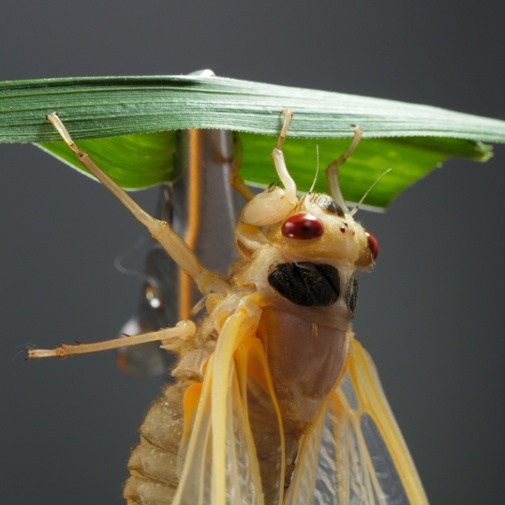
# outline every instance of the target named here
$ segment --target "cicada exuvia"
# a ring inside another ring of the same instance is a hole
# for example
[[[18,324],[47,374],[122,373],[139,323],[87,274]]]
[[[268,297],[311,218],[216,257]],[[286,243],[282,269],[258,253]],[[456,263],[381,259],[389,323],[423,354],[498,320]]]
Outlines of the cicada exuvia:
[[[339,187],[338,168],[358,145],[361,133],[357,127],[350,148],[325,170],[331,196],[310,192],[300,197],[286,166],[282,148],[292,114],[284,110],[284,122],[271,158],[283,187],[273,186],[254,196],[235,171],[232,183],[247,201],[241,213],[233,236],[239,258],[231,266],[226,279],[207,270],[171,226],[148,215],[77,147],[55,113],[48,117],[80,161],[144,224],[178,266],[191,277],[204,297],[205,315],[195,322],[187,320],[160,331],[94,344],[64,345],[54,350],[32,350],[29,357],[64,356],[159,340],[160,346],[180,356],[172,374],[176,380],[151,407],[140,429],[141,441],[133,450],[128,464],[131,475],[125,485],[124,496],[129,505],[313,504],[420,505],[427,503],[418,475],[386,400],[371,359],[354,338],[351,326],[358,295],[357,269],[370,271],[378,254],[378,241],[354,219],[355,209],[348,210]]]

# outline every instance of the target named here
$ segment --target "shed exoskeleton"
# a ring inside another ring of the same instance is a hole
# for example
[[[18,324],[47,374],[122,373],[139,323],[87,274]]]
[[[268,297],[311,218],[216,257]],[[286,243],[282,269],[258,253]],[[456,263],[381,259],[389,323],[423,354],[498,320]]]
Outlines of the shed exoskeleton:
[[[340,504],[420,505],[428,503],[415,469],[383,393],[370,358],[355,339],[351,327],[358,294],[355,270],[370,270],[378,253],[378,242],[355,219],[345,203],[338,184],[338,168],[358,145],[361,133],[356,127],[352,145],[326,172],[331,196],[309,192],[299,198],[294,182],[287,169],[281,149],[292,114],[284,110],[284,121],[272,158],[283,187],[273,186],[254,197],[235,172],[232,183],[248,200],[241,213],[234,236],[239,258],[231,266],[227,279],[206,270],[183,240],[165,223],[149,216],[77,147],[55,113],[48,117],[81,162],[144,224],[172,258],[195,281],[205,298],[206,315],[197,322],[183,321],[174,327],[126,339],[127,346],[157,339],[162,347],[178,353],[179,361],[172,373],[176,380],[151,407],[140,429],[140,443],[134,448],[128,464],[131,474],[123,490],[126,501],[131,505]],[[125,346],[125,338],[105,342],[30,351],[30,357],[61,356]]]

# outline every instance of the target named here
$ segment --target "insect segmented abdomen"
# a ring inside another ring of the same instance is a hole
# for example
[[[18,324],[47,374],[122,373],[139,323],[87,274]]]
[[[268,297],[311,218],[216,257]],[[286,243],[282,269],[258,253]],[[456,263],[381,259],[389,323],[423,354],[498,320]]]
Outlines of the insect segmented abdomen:
[[[140,442],[133,450],[128,463],[128,467],[131,474],[125,485],[124,497],[129,505],[171,505],[178,484],[177,469],[177,459],[183,426],[183,414],[182,399],[185,387],[181,384],[168,385],[164,390],[162,397],[152,404],[140,428]]]

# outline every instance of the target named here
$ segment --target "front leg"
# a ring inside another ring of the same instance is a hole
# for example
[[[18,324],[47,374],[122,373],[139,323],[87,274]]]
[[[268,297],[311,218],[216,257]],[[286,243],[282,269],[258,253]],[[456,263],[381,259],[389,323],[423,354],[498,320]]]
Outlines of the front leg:
[[[232,166],[230,173],[230,185],[248,202],[254,198],[255,194],[246,184],[240,174],[241,164],[242,166],[243,153],[242,144],[237,134],[234,134],[234,140],[233,142],[234,150]]]
[[[149,230],[154,239],[158,241],[163,248],[170,256],[195,282],[201,292],[205,295],[214,292],[225,293],[229,288],[229,284],[220,277],[218,273],[211,272],[203,266],[190,248],[179,235],[172,230],[167,222],[156,219],[146,212],[120,187],[94,163],[87,153],[80,150],[55,112],[46,117],[51,122],[62,138],[78,159],[135,217],[140,222]]]
[[[283,115],[283,124],[276,145],[271,154],[277,174],[285,188],[283,189],[277,186],[272,186],[256,196],[246,204],[240,217],[240,222],[247,225],[251,225],[260,227],[269,225],[282,220],[295,208],[298,203],[296,185],[288,171],[281,148],[286,137],[288,128],[292,117],[292,112],[286,109],[282,111]]]

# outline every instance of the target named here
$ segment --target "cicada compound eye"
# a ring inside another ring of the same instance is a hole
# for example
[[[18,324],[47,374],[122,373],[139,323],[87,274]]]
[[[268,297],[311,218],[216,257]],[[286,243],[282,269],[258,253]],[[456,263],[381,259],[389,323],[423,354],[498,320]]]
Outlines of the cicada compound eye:
[[[366,234],[368,243],[368,247],[372,256],[374,261],[377,259],[379,252],[379,244],[377,239],[374,235],[367,231]]]
[[[324,227],[322,222],[316,217],[307,213],[301,213],[289,217],[283,224],[281,230],[283,236],[287,238],[301,240],[309,240],[319,238],[324,232]]]

